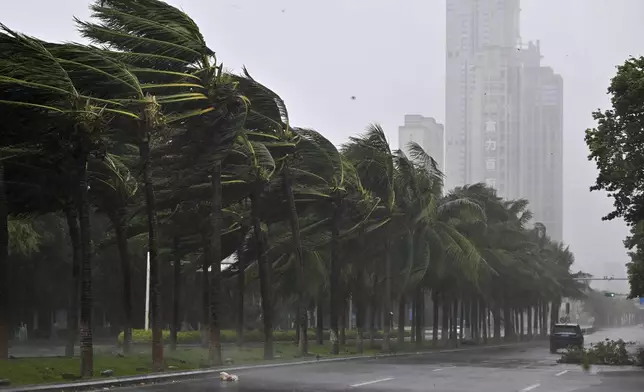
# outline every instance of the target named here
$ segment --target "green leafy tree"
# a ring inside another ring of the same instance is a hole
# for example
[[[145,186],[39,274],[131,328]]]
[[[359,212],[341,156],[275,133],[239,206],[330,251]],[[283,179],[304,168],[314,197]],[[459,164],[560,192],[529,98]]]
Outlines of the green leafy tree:
[[[590,190],[606,190],[614,202],[614,210],[604,217],[607,221],[621,216],[629,225],[633,226],[644,220],[644,195],[642,183],[644,175],[640,169],[644,163],[644,135],[641,131],[644,126],[644,119],[641,115],[644,107],[644,57],[631,57],[623,64],[617,67],[617,74],[612,78],[608,91],[611,98],[612,109],[594,112],[593,117],[598,123],[597,127],[586,131],[585,139],[590,151],[589,160],[594,161],[599,171],[595,184]],[[628,272],[633,296],[644,295],[642,288],[644,284],[641,258],[634,258],[629,265]],[[631,243],[631,247],[637,246]]]

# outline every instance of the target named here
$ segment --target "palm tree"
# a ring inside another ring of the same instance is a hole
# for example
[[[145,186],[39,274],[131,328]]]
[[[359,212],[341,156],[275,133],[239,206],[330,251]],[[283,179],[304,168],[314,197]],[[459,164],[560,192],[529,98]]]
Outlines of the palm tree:
[[[305,297],[304,267],[302,241],[300,234],[299,218],[293,188],[295,175],[292,171],[294,158],[293,153],[300,139],[300,135],[290,127],[287,108],[283,100],[273,91],[254,80],[245,68],[244,75],[236,79],[239,84],[240,91],[250,102],[249,112],[245,122],[246,128],[253,132],[261,132],[268,138],[263,141],[265,145],[273,149],[276,162],[281,166],[277,169],[281,174],[281,186],[288,208],[288,216],[293,244],[293,249],[296,262],[296,284],[298,296],[297,305],[297,313],[301,315],[297,324],[299,332],[299,356],[305,356],[308,352],[306,305],[308,301]]]
[[[138,76],[135,98],[140,105],[140,111],[134,128],[141,159],[148,225],[148,244],[150,259],[151,291],[150,300],[153,336],[153,360],[156,371],[163,368],[163,346],[161,341],[160,290],[158,254],[156,202],[151,173],[150,154],[153,141],[168,124],[182,125],[186,130],[194,130],[195,125],[189,121],[192,117],[205,115],[212,112],[214,117],[200,121],[197,126],[210,130],[222,116],[217,105],[219,98],[217,84],[223,70],[214,59],[214,52],[207,47],[204,38],[193,20],[182,11],[159,0],[98,0],[91,6],[92,16],[102,23],[88,23],[77,20],[82,36],[113,50],[108,54],[127,63],[130,70]],[[221,157],[212,161],[211,172],[213,194],[212,199],[211,220],[213,225],[212,238],[212,259],[217,265],[221,259]],[[211,287],[211,362],[221,364],[221,352],[217,315],[218,289]],[[221,145],[224,135],[210,132],[210,140]],[[166,96],[158,99],[151,95],[149,91],[166,92]],[[175,113],[164,118],[161,105],[167,106],[166,113]],[[219,284],[216,275],[212,283]]]
[[[111,85],[120,86],[128,72],[91,50],[77,45],[52,45],[14,32],[2,25],[1,42],[3,52],[9,55],[0,66],[5,72],[0,77],[2,83],[25,93],[9,95],[1,103],[14,106],[30,108],[54,124],[49,130],[48,139],[53,134],[54,146],[60,147],[58,140],[71,140],[71,149],[55,150],[50,155],[71,158],[76,181],[74,197],[78,214],[80,243],[81,319],[81,376],[91,376],[93,371],[91,320],[92,304],[91,257],[87,163],[91,155],[100,154],[107,114],[134,117],[136,115],[117,108],[123,105],[116,101],[92,97],[91,86],[105,84],[106,77]]]
[[[128,241],[128,221],[130,217],[128,211],[138,190],[138,182],[130,173],[128,166],[115,155],[107,154],[104,160],[89,162],[96,167],[90,167],[91,174],[91,192],[94,203],[98,208],[98,212],[104,212],[109,218],[114,230],[120,261],[123,289],[122,301],[124,320],[123,329],[124,333],[123,346],[124,353],[129,354],[132,337],[132,319],[133,315],[132,292],[132,283],[130,253]]]
[[[298,142],[295,157],[287,169],[292,173],[297,182],[292,191],[304,209],[310,208],[318,218],[316,224],[320,226],[324,225],[330,229],[330,254],[328,288],[330,298],[329,307],[331,330],[332,354],[339,354],[338,309],[340,305],[339,291],[342,263],[340,255],[343,240],[356,233],[366,222],[377,204],[362,186],[358,174],[353,166],[329,140],[314,130],[298,128],[294,130],[301,138]]]
[[[226,170],[235,178],[239,179],[248,185],[250,194],[251,223],[253,230],[254,246],[259,274],[262,303],[264,330],[264,359],[273,359],[272,318],[272,311],[270,272],[271,268],[266,256],[266,245],[262,228],[263,224],[260,213],[262,198],[271,179],[275,173],[276,165],[274,160],[266,145],[260,141],[254,140],[245,135],[239,135],[235,155],[241,156],[244,163],[240,164],[230,163],[226,165]],[[264,138],[263,134],[256,134],[255,137]]]
[[[357,137],[349,137],[349,143],[344,146],[343,152],[354,164],[361,180],[365,187],[371,190],[375,196],[379,198],[384,209],[383,216],[383,222],[387,222],[392,219],[394,213],[396,198],[394,180],[395,170],[394,155],[390,147],[383,129],[378,125],[373,124],[368,127],[365,133]],[[383,255],[384,259],[384,293],[383,302],[384,324],[384,334],[383,351],[387,352],[391,350],[390,337],[392,318],[392,237],[387,235],[384,241]],[[339,257],[337,252],[331,256]],[[383,230],[390,230],[386,226]]]
[[[437,267],[439,262],[445,262],[443,254],[453,263],[467,281],[475,284],[480,262],[482,258],[475,247],[464,234],[458,230],[456,222],[465,222],[471,224],[476,224],[485,221],[485,214],[482,208],[472,200],[462,197],[442,198],[442,173],[438,170],[436,162],[416,143],[411,143],[408,147],[411,154],[411,160],[401,151],[396,151],[396,180],[397,208],[393,224],[399,227],[403,235],[401,243],[402,253],[406,259],[398,264],[401,277],[398,290],[401,307],[399,312],[398,335],[399,345],[404,342],[405,295],[412,295],[418,298],[420,285],[429,273],[431,264]],[[418,333],[422,325],[417,323],[417,344],[422,344],[422,336]]]

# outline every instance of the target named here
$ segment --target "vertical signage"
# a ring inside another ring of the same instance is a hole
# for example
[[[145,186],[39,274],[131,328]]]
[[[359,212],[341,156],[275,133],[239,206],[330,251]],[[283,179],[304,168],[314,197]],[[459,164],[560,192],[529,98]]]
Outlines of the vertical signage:
[[[485,155],[484,153],[485,165],[485,183],[491,187],[496,188],[497,184],[496,171],[497,173],[497,141],[496,122],[489,119],[485,122],[484,143],[484,147]]]

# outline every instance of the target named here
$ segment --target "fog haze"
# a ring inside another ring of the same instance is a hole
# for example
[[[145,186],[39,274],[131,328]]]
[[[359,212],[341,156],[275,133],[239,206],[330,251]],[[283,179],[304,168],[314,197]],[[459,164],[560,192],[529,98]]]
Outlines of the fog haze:
[[[231,0],[171,0],[171,4],[179,6],[196,20],[210,45],[227,68],[239,71],[244,64],[253,76],[279,93],[287,103],[293,125],[316,128],[336,143],[342,143],[348,136],[362,131],[369,122],[380,122],[386,130],[393,145],[397,146],[397,130],[406,113],[418,113],[445,122],[445,0]],[[617,277],[625,277],[626,253],[621,242],[629,232],[622,221],[603,222],[600,218],[611,210],[612,201],[602,192],[588,192],[596,176],[594,163],[587,161],[587,149],[583,139],[585,129],[594,125],[591,114],[594,109],[608,107],[607,87],[616,67],[629,56],[644,53],[642,45],[644,2],[635,0],[522,0],[522,40],[540,40],[544,65],[551,66],[564,78],[564,239],[575,253],[576,267],[599,276],[613,274]],[[16,30],[53,41],[81,41],[72,23],[72,17],[88,18],[88,0],[23,0],[19,2],[2,0],[2,22]],[[627,282],[610,282],[595,286],[626,293]]]

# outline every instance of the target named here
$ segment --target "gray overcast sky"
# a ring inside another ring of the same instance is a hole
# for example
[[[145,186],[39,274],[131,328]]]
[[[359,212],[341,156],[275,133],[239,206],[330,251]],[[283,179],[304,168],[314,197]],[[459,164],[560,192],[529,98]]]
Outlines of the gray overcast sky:
[[[397,146],[397,129],[406,113],[418,113],[444,121],[445,31],[445,0],[170,0],[194,18],[200,26],[209,44],[228,68],[238,70],[245,64],[253,76],[279,93],[287,103],[293,124],[315,128],[337,143],[343,142],[349,135],[361,132],[369,122],[379,122],[385,127],[393,145]],[[603,194],[587,191],[597,175],[594,164],[586,160],[587,151],[583,138],[585,128],[593,126],[591,111],[609,106],[606,89],[617,65],[630,56],[644,54],[641,38],[644,34],[641,18],[644,13],[644,0],[522,0],[522,36],[524,41],[540,39],[545,64],[551,66],[564,77],[565,109],[564,238],[575,253],[578,267],[597,275],[609,273],[625,277],[624,263],[628,260],[621,242],[628,232],[622,221],[602,222],[601,217],[610,211],[612,202]],[[79,41],[71,17],[88,18],[88,0],[0,0],[0,21],[17,30],[49,40]],[[628,285],[613,282],[608,288],[625,291]]]

